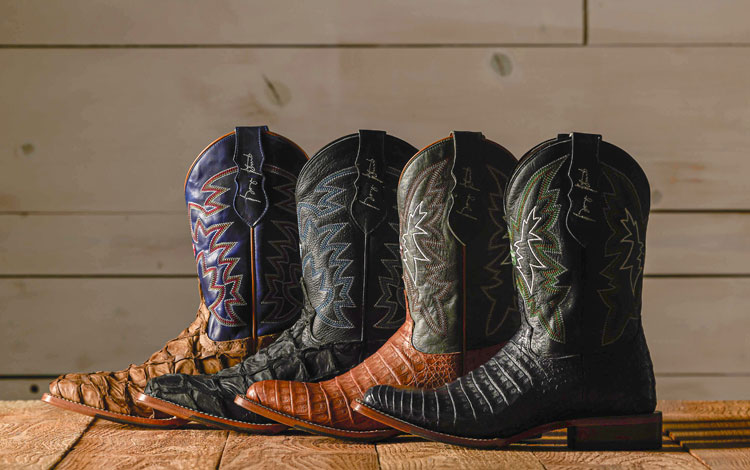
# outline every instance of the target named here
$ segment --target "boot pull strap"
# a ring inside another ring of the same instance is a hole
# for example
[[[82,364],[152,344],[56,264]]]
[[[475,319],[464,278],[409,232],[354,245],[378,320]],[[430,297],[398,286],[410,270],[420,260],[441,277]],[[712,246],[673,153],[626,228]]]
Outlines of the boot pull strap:
[[[570,164],[568,171],[568,176],[570,183],[570,190],[568,191],[569,207],[566,218],[567,231],[585,248],[595,234],[596,229],[603,213],[601,205],[600,186],[601,172],[599,160],[599,148],[602,135],[577,133],[570,134],[571,144]]]
[[[485,159],[481,156],[487,151],[483,149],[485,138],[481,132],[454,131],[452,134],[454,146],[454,159],[452,171],[453,181],[452,197],[453,201],[448,220],[451,231],[462,244],[466,245],[468,241],[481,231],[488,221],[480,219],[480,214],[486,214],[487,198],[482,189],[485,185],[481,184],[484,180],[488,170],[484,167]]]
[[[355,162],[355,166],[357,170],[357,177],[354,183],[355,191],[350,210],[353,219],[359,228],[365,233],[371,232],[385,220],[389,208],[384,203],[386,199],[384,193],[385,189],[384,182],[386,166],[385,159],[385,132],[374,130],[359,130],[359,147]]]
[[[262,218],[268,209],[269,202],[265,189],[265,178],[263,174],[263,165],[265,158],[262,143],[262,134],[268,131],[268,126],[259,126],[255,127],[235,127],[235,146],[234,161],[238,169],[235,179],[235,195],[233,203],[234,208],[239,217],[251,227],[257,224]]]

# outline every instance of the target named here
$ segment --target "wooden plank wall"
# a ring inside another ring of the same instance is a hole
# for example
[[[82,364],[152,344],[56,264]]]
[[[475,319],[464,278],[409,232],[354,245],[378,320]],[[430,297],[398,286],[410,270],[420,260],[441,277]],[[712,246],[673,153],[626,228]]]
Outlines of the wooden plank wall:
[[[197,151],[238,124],[267,124],[301,144],[310,154],[335,137],[364,128],[383,128],[421,147],[457,128],[480,130],[518,154],[556,133],[574,130],[598,132],[635,155],[651,178],[653,207],[647,243],[644,321],[655,364],[660,399],[739,399],[750,395],[750,189],[748,185],[750,136],[750,4],[740,1],[484,0],[468,3],[457,0],[270,2],[232,0],[183,2],[179,0],[85,1],[0,0],[0,327],[4,339],[0,344],[0,399],[31,398],[43,392],[49,377],[62,372],[120,368],[144,359],[192,320],[198,299],[182,191],[183,175]]]

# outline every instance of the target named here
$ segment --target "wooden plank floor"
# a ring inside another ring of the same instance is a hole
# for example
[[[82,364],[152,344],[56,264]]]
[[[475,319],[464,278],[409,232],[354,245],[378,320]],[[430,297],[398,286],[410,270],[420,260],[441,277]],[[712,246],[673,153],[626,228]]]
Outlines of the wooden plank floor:
[[[576,452],[567,450],[564,430],[549,433],[538,439],[526,441],[503,450],[485,450],[469,449],[424,441],[412,436],[403,436],[378,444],[356,444],[295,432],[274,436],[259,436],[195,427],[169,431],[135,428],[66,412],[37,401],[0,401],[0,468],[68,469],[91,468],[126,469],[139,468],[242,469],[246,468],[355,469],[419,469],[424,468],[521,469],[625,468],[734,469],[750,468],[750,401],[660,401],[659,407],[664,413],[664,447],[661,451],[601,452]]]

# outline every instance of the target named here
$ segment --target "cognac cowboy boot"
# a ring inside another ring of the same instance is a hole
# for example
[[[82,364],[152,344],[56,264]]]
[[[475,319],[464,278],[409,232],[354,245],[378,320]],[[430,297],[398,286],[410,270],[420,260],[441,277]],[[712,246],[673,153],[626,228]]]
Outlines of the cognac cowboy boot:
[[[656,403],[654,375],[640,317],[645,235],[650,203],[648,179],[633,158],[619,148],[601,140],[601,136],[575,133],[542,143],[523,158],[508,185],[505,204],[510,230],[516,284],[523,321],[518,332],[497,355],[468,375],[442,387],[426,390],[404,390],[381,386],[371,388],[354,409],[394,428],[440,442],[479,447],[498,447],[554,429],[567,427],[567,446],[578,449],[655,449],[661,446],[661,414],[654,411]]]
[[[503,219],[503,195],[508,178],[517,162],[508,151],[477,133],[454,132],[452,136],[441,140],[419,152],[404,168],[398,190],[402,259],[409,314],[400,329],[377,352],[351,371],[322,383],[267,381],[255,383],[237,402],[248,409],[278,422],[314,433],[354,440],[370,440],[386,438],[398,432],[353,411],[350,404],[363,396],[367,389],[380,383],[403,387],[436,387],[453,380],[491,357],[521,324],[512,286],[512,271],[506,225]]]
[[[275,379],[316,381],[331,378],[348,370],[381,346],[403,321],[405,314],[401,284],[401,272],[398,251],[398,216],[395,193],[400,170],[416,149],[403,141],[379,131],[362,131],[331,143],[313,156],[300,173],[296,193],[301,246],[303,283],[306,299],[301,318],[271,345],[237,365],[212,376],[167,375],[151,380],[139,399],[143,403],[172,415],[228,429],[268,433],[279,432],[287,427],[256,415],[234,404],[234,398],[258,380]]]
[[[238,127],[235,131],[216,140],[199,155],[188,172],[185,184],[185,193],[199,278],[200,303],[195,321],[141,365],[132,365],[121,371],[63,375],[50,384],[50,393],[44,395],[43,400],[62,408],[123,423],[160,427],[180,425],[184,420],[155,414],[154,410],[135,402],[150,378],[176,372],[187,374],[212,374],[238,363],[296,320],[301,312],[302,294],[299,288],[300,262],[298,251],[298,234],[294,202],[294,189],[299,171],[307,160],[305,153],[291,141],[270,131],[265,127]]]

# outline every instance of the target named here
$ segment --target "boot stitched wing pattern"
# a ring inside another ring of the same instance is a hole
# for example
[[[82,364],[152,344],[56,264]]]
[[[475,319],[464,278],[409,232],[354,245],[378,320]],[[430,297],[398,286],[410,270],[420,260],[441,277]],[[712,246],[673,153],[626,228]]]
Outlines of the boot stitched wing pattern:
[[[273,306],[272,310],[262,319],[261,324],[266,325],[283,324],[298,315],[302,307],[299,281],[301,274],[301,265],[299,261],[293,260],[299,253],[299,237],[297,224],[289,220],[275,220],[271,222],[281,238],[267,241],[268,246],[273,248],[275,254],[266,257],[272,266],[274,270],[265,274],[266,293],[261,300],[261,304]],[[279,201],[274,203],[275,207],[291,214],[296,214],[295,189],[297,179],[295,175],[274,165],[264,164],[264,170],[285,182],[281,184],[277,183],[272,189],[281,195]]]
[[[306,252],[302,259],[302,270],[310,273],[305,279],[316,280],[317,286],[311,282],[309,287],[316,288],[321,293],[325,294],[320,302],[314,306],[320,320],[333,328],[349,328],[353,326],[341,309],[356,307],[350,295],[353,277],[344,275],[353,261],[348,252],[351,243],[338,241],[338,234],[347,227],[347,223],[332,223],[319,227],[315,221],[346,209],[346,187],[336,184],[337,180],[347,178],[356,173],[356,167],[349,167],[327,176],[316,187],[313,193],[322,195],[316,205],[300,201],[297,207],[298,221],[300,221],[300,241],[303,246],[316,247]],[[331,279],[327,279],[330,272]]]
[[[402,292],[403,284],[399,243],[383,243],[391,256],[382,256],[381,261],[387,274],[379,276],[379,285],[381,293],[374,306],[386,311],[381,318],[374,323],[373,327],[380,329],[394,329],[403,323],[403,313],[405,309],[404,300]],[[400,175],[400,170],[390,166],[385,171],[390,176],[397,179]],[[395,234],[395,239],[398,240],[399,226],[398,222],[388,222],[388,226]],[[394,205],[390,208],[396,215],[398,211],[395,196]],[[396,192],[396,185],[391,185],[391,191]]]
[[[503,172],[488,164],[487,169],[495,186],[489,196],[489,218],[494,230],[490,238],[487,253],[487,262],[483,267],[486,273],[485,281],[480,288],[490,302],[490,308],[485,326],[485,336],[489,337],[496,333],[503,325],[511,313],[517,311],[516,302],[508,302],[498,297],[498,291],[503,285],[502,273],[511,265],[508,229],[504,216],[504,193],[508,178]],[[498,304],[502,306],[507,305],[506,309],[498,308]]]
[[[195,256],[200,278],[209,278],[208,289],[204,293],[209,311],[220,324],[232,327],[245,325],[238,310],[246,308],[247,304],[241,293],[243,274],[232,274],[240,261],[239,257],[229,255],[239,243],[235,241],[223,241],[222,237],[230,228],[234,222],[226,222],[211,224],[205,221],[231,207],[219,200],[231,187],[220,185],[219,180],[226,180],[229,184],[234,181],[232,176],[239,170],[235,167],[221,171],[208,179],[201,188],[201,192],[209,194],[204,203],[189,202],[188,207],[191,223],[195,212],[196,221],[191,227],[194,250],[198,247],[205,247],[196,251]]]
[[[645,237],[644,228],[646,224],[642,215],[643,211],[639,196],[632,183],[626,176],[616,169],[603,163],[602,174],[610,186],[604,194],[604,211],[610,235],[605,244],[605,258],[611,260],[599,274],[607,279],[607,287],[598,291],[600,297],[608,309],[602,336],[602,345],[612,344],[621,337],[629,321],[635,321],[639,319],[640,306],[633,305],[627,299],[641,299],[643,265],[645,254],[644,241]],[[626,208],[620,209],[617,202],[626,197],[633,202],[633,209],[635,216]],[[618,287],[621,285],[629,287],[629,293]],[[624,282],[618,279],[624,275]]]
[[[401,224],[403,229],[402,242],[402,252],[405,274],[404,278],[412,314],[422,317],[432,332],[441,337],[449,335],[444,305],[451,293],[456,291],[457,278],[451,275],[456,272],[455,260],[445,255],[444,250],[445,243],[444,224],[446,213],[435,208],[447,207],[450,194],[446,181],[451,180],[450,175],[451,158],[446,158],[435,163],[422,170],[415,178],[406,195]],[[431,295],[422,297],[419,288],[426,284],[430,286]],[[415,199],[415,191],[424,187],[424,194],[417,203]]]
[[[570,287],[558,285],[558,278],[567,269],[557,261],[561,252],[559,239],[553,230],[557,223],[561,207],[558,201],[559,189],[551,189],[551,182],[568,157],[564,156],[538,170],[529,180],[524,189],[517,209],[510,219],[511,227],[510,231],[513,263],[517,270],[515,278],[518,291],[525,304],[529,317],[535,317],[551,339],[560,343],[565,343],[565,327],[560,307],[568,293]],[[541,292],[545,293],[544,302],[540,302],[538,298]],[[535,201],[535,205],[529,209],[526,204],[530,201]],[[532,199],[531,195],[535,190],[538,194]]]

